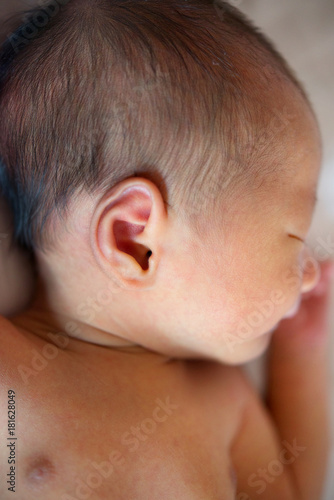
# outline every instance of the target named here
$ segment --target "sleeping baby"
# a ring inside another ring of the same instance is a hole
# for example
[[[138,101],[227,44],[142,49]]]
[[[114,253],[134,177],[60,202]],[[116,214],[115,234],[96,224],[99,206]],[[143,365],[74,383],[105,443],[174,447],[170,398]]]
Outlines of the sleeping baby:
[[[269,41],[241,12],[227,2],[207,0],[51,0],[14,18],[14,30],[3,45],[0,57],[0,188],[13,213],[15,241],[33,256],[37,274],[36,290],[27,310],[10,317],[0,317],[1,444],[0,451],[0,499],[41,500],[254,500],[320,500],[328,457],[328,299],[332,262],[317,262],[305,242],[311,223],[321,165],[321,142],[318,124],[307,95],[291,69]],[[262,400],[245,375],[242,365],[267,351],[266,394]]]

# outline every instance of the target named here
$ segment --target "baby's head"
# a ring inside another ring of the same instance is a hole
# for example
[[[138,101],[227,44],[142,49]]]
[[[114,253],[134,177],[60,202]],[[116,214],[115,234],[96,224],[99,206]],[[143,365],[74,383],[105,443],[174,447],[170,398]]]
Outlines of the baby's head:
[[[224,2],[205,0],[53,0],[26,15],[25,22],[7,41],[1,54],[0,107],[2,117],[0,126],[1,188],[13,208],[16,240],[34,253],[41,279],[39,303],[83,326],[69,333],[89,341],[111,345],[135,343],[168,356],[210,358],[229,363],[245,362],[261,353],[269,343],[269,333],[298,301],[301,293],[313,287],[318,278],[318,269],[303,243],[310,226],[321,160],[321,147],[318,126],[306,94],[285,62],[263,35],[259,33],[239,11]]]

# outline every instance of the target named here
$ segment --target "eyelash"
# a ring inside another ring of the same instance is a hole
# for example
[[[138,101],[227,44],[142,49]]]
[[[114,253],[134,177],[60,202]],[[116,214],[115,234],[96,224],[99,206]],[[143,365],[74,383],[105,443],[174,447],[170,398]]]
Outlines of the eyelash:
[[[303,243],[305,243],[305,241],[297,236],[290,234],[288,236],[297,240]]]

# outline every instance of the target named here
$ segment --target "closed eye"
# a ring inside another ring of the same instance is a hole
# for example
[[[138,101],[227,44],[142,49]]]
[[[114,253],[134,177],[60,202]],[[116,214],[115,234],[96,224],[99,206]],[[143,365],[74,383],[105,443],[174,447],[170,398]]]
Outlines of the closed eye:
[[[303,243],[305,243],[305,241],[299,237],[291,234],[288,235],[288,236],[302,242]]]

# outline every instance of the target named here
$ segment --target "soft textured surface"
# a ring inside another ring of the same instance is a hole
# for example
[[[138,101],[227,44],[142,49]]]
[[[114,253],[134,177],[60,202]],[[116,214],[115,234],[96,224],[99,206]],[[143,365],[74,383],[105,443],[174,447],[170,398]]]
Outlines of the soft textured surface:
[[[295,70],[308,91],[320,121],[324,142],[324,162],[319,191],[319,203],[314,217],[309,240],[315,250],[321,246],[323,258],[334,258],[334,143],[332,139],[334,132],[334,101],[333,97],[334,67],[334,0],[243,0],[233,0],[232,3],[249,15],[271,38]],[[8,315],[25,307],[33,291],[34,278],[31,265],[24,254],[16,249],[9,251],[10,233],[10,217],[2,201],[0,207],[0,313]],[[334,496],[334,445],[332,454],[325,494],[323,500],[332,500]],[[0,6],[2,17],[9,12],[14,11],[17,5],[31,6],[34,2],[30,0],[23,1],[13,0],[0,0]],[[260,391],[263,385],[261,376],[263,359],[247,366],[251,376]],[[331,364],[333,432],[334,437],[334,362]],[[334,338],[334,306],[331,313],[331,325],[332,339]],[[334,361],[334,341],[332,340],[331,360]],[[0,32],[5,35],[9,31],[3,28]],[[334,303],[334,286],[332,298]]]

